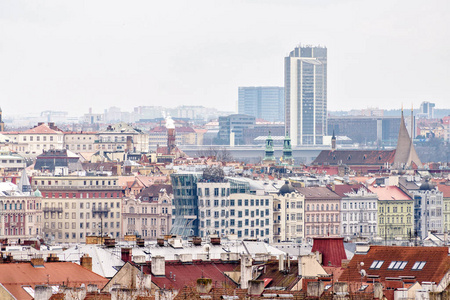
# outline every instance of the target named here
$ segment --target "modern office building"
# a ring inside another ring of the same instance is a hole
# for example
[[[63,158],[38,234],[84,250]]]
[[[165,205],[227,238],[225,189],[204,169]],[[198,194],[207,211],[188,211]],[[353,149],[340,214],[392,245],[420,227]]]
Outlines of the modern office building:
[[[243,114],[250,115],[258,119],[263,119],[272,122],[279,122],[284,121],[284,87],[262,86],[264,87],[238,87],[238,113]]]
[[[217,136],[216,144],[235,145],[244,145],[244,135],[243,133],[245,129],[251,128],[255,128],[255,117],[249,115],[237,114],[232,115],[219,117],[219,130]]]
[[[327,48],[319,46],[318,47],[308,46],[297,46],[285,59],[285,126],[291,137],[292,145],[319,145],[323,144],[323,137],[326,133],[327,127]]]

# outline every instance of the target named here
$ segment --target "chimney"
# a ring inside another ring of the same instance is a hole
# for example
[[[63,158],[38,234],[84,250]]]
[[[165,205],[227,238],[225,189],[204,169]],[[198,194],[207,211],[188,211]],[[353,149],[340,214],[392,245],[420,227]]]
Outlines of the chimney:
[[[128,262],[132,260],[132,249],[130,248],[121,248],[121,258],[125,263]]]
[[[59,257],[54,253],[50,253],[47,258],[47,262],[57,262],[59,261]]]
[[[43,268],[44,266],[44,259],[41,257],[35,257],[30,260],[31,264],[34,268],[39,268],[39,267]]]
[[[249,280],[252,280],[252,260],[251,255],[247,254],[242,254],[241,259],[241,277],[240,288],[243,289],[247,289]]]
[[[248,283],[248,290],[247,294],[251,296],[259,296],[263,293],[264,289],[264,281],[262,280],[250,280]]]
[[[92,271],[92,256],[91,258],[88,254],[84,254],[80,259],[80,265],[85,268],[91,271]]]
[[[152,257],[151,266],[151,271],[154,276],[165,276],[165,258],[162,256],[154,256]]]
[[[307,296],[310,297],[320,297],[324,290],[324,282],[322,281],[311,281],[307,283]]]
[[[285,268],[284,263],[284,254],[280,254],[279,257],[279,271],[284,271]]]
[[[132,149],[132,138],[131,136],[127,136],[126,141],[127,145],[126,143],[126,152],[130,153],[133,152]]]
[[[375,284],[374,282],[374,288],[373,286],[374,292],[374,299],[382,299],[383,297],[383,287],[381,283],[380,282],[376,282]]]
[[[198,279],[197,280],[197,292],[200,294],[207,294],[211,291],[212,285],[212,279],[206,278],[200,278]]]
[[[52,295],[52,287],[45,285],[35,285],[35,290],[34,288],[35,293],[34,298],[36,300],[49,300]]]

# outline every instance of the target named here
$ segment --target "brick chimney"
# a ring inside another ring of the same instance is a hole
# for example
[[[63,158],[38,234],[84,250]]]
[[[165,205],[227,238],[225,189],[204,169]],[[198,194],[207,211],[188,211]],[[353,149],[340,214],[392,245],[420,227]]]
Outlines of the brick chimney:
[[[91,258],[88,254],[84,254],[80,259],[80,265],[85,268],[91,271],[92,271],[92,256]]]
[[[128,262],[132,260],[132,249],[130,248],[121,248],[121,258],[125,263]]]
[[[37,257],[35,258],[31,258],[30,262],[33,267],[36,268],[40,267],[44,267],[44,259],[41,257]]]

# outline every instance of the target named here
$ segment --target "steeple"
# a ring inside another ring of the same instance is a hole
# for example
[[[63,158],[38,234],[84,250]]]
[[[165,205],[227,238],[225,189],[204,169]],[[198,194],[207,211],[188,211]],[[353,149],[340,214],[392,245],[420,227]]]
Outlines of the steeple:
[[[286,132],[286,135],[284,141],[283,148],[283,152],[282,159],[283,163],[288,164],[293,164],[292,149],[291,144],[291,140],[289,136],[289,132]]]
[[[273,140],[271,136],[271,132],[269,130],[269,134],[266,140],[265,151],[265,155],[263,159],[263,163],[267,164],[271,164],[275,163],[275,159],[273,145]]]
[[[30,184],[28,176],[27,176],[25,168],[22,171],[21,177],[18,186],[19,190],[24,193],[28,193],[31,192],[31,184]]]
[[[394,160],[394,168],[409,168],[411,167],[422,168],[423,166],[416,152],[414,147],[412,137],[411,139],[409,135],[405,123],[403,111],[403,107],[402,106],[401,119],[398,140]],[[411,123],[414,123],[413,116],[411,118]],[[411,135],[413,132],[411,130]]]

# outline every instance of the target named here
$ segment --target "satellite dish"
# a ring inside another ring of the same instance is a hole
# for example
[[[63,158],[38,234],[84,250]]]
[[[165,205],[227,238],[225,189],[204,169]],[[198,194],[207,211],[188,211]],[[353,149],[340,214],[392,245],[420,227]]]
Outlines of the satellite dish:
[[[360,273],[362,277],[366,277],[367,274],[365,270],[363,269],[361,269]]]

